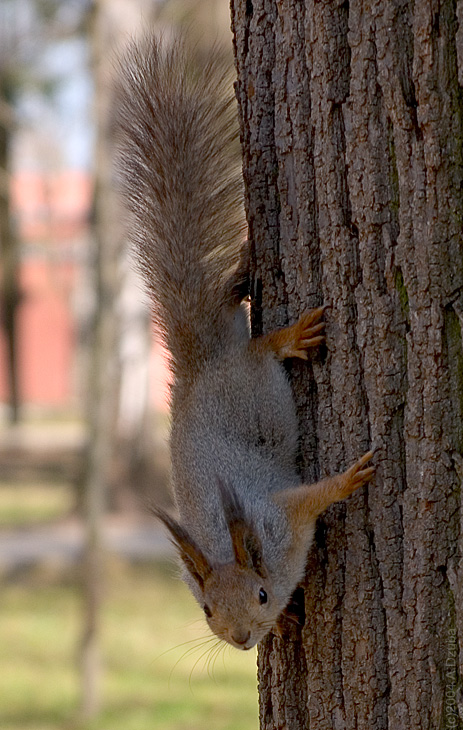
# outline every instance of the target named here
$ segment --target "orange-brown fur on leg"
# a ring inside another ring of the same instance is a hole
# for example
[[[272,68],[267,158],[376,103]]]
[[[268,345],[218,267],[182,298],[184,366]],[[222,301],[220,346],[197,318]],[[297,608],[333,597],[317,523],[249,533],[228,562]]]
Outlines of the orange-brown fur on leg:
[[[327,478],[315,484],[301,486],[279,492],[275,497],[276,501],[283,507],[296,535],[301,535],[306,527],[315,521],[318,516],[330,505],[345,498],[369,481],[375,473],[374,467],[364,467],[373,456],[373,452],[369,451],[345,472],[339,475]]]
[[[251,340],[250,347],[260,352],[267,351],[273,352],[277,359],[282,360],[295,357],[306,360],[308,357],[307,352],[309,348],[318,346],[326,338],[321,334],[326,324],[319,321],[323,314],[325,307],[320,307],[305,312],[295,324],[269,333]]]

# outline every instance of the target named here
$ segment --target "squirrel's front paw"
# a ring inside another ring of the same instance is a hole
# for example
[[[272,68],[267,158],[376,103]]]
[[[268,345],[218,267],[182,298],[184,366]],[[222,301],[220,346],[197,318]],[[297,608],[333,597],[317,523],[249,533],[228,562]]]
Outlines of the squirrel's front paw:
[[[373,456],[373,451],[370,451],[365,454],[342,475],[341,499],[346,497],[371,480],[375,472],[375,468],[371,466],[365,467],[368,461],[370,461]]]

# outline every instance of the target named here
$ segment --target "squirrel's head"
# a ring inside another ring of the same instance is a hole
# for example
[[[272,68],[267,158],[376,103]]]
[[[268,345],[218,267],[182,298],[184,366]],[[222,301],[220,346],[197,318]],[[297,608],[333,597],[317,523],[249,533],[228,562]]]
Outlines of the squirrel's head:
[[[220,482],[220,490],[224,512],[232,543],[234,559],[226,563],[216,563],[209,560],[182,526],[163,511],[156,509],[155,513],[169,529],[182,561],[199,588],[202,606],[208,625],[215,635],[239,649],[250,649],[263,639],[275,624],[283,608],[274,593],[268,573],[263,560],[261,543],[254,526],[247,521],[237,497]]]

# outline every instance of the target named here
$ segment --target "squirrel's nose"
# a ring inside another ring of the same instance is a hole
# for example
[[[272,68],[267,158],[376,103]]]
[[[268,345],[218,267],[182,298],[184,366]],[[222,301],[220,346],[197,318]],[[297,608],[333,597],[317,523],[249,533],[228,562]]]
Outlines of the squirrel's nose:
[[[236,630],[235,632],[231,634],[231,637],[234,642],[239,645],[244,645],[249,640],[250,636],[250,631],[240,630]]]

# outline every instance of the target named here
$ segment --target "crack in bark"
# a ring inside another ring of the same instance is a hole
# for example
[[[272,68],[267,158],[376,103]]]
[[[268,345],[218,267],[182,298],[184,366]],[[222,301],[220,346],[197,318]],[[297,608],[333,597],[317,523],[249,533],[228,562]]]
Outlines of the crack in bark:
[[[381,616],[380,625],[383,629],[377,631],[378,639],[381,643],[381,656],[376,657],[376,668],[377,674],[383,681],[383,688],[379,690],[382,694],[378,702],[379,707],[376,708],[376,727],[387,730],[388,725],[389,705],[391,693],[391,685],[387,628],[387,617],[384,602],[384,586],[380,562],[378,558],[375,543],[374,524],[371,518],[371,513],[368,502],[368,492],[365,492],[366,528],[368,533],[372,564],[377,580],[379,592],[379,603],[381,611]],[[384,705],[380,702],[384,698]]]

